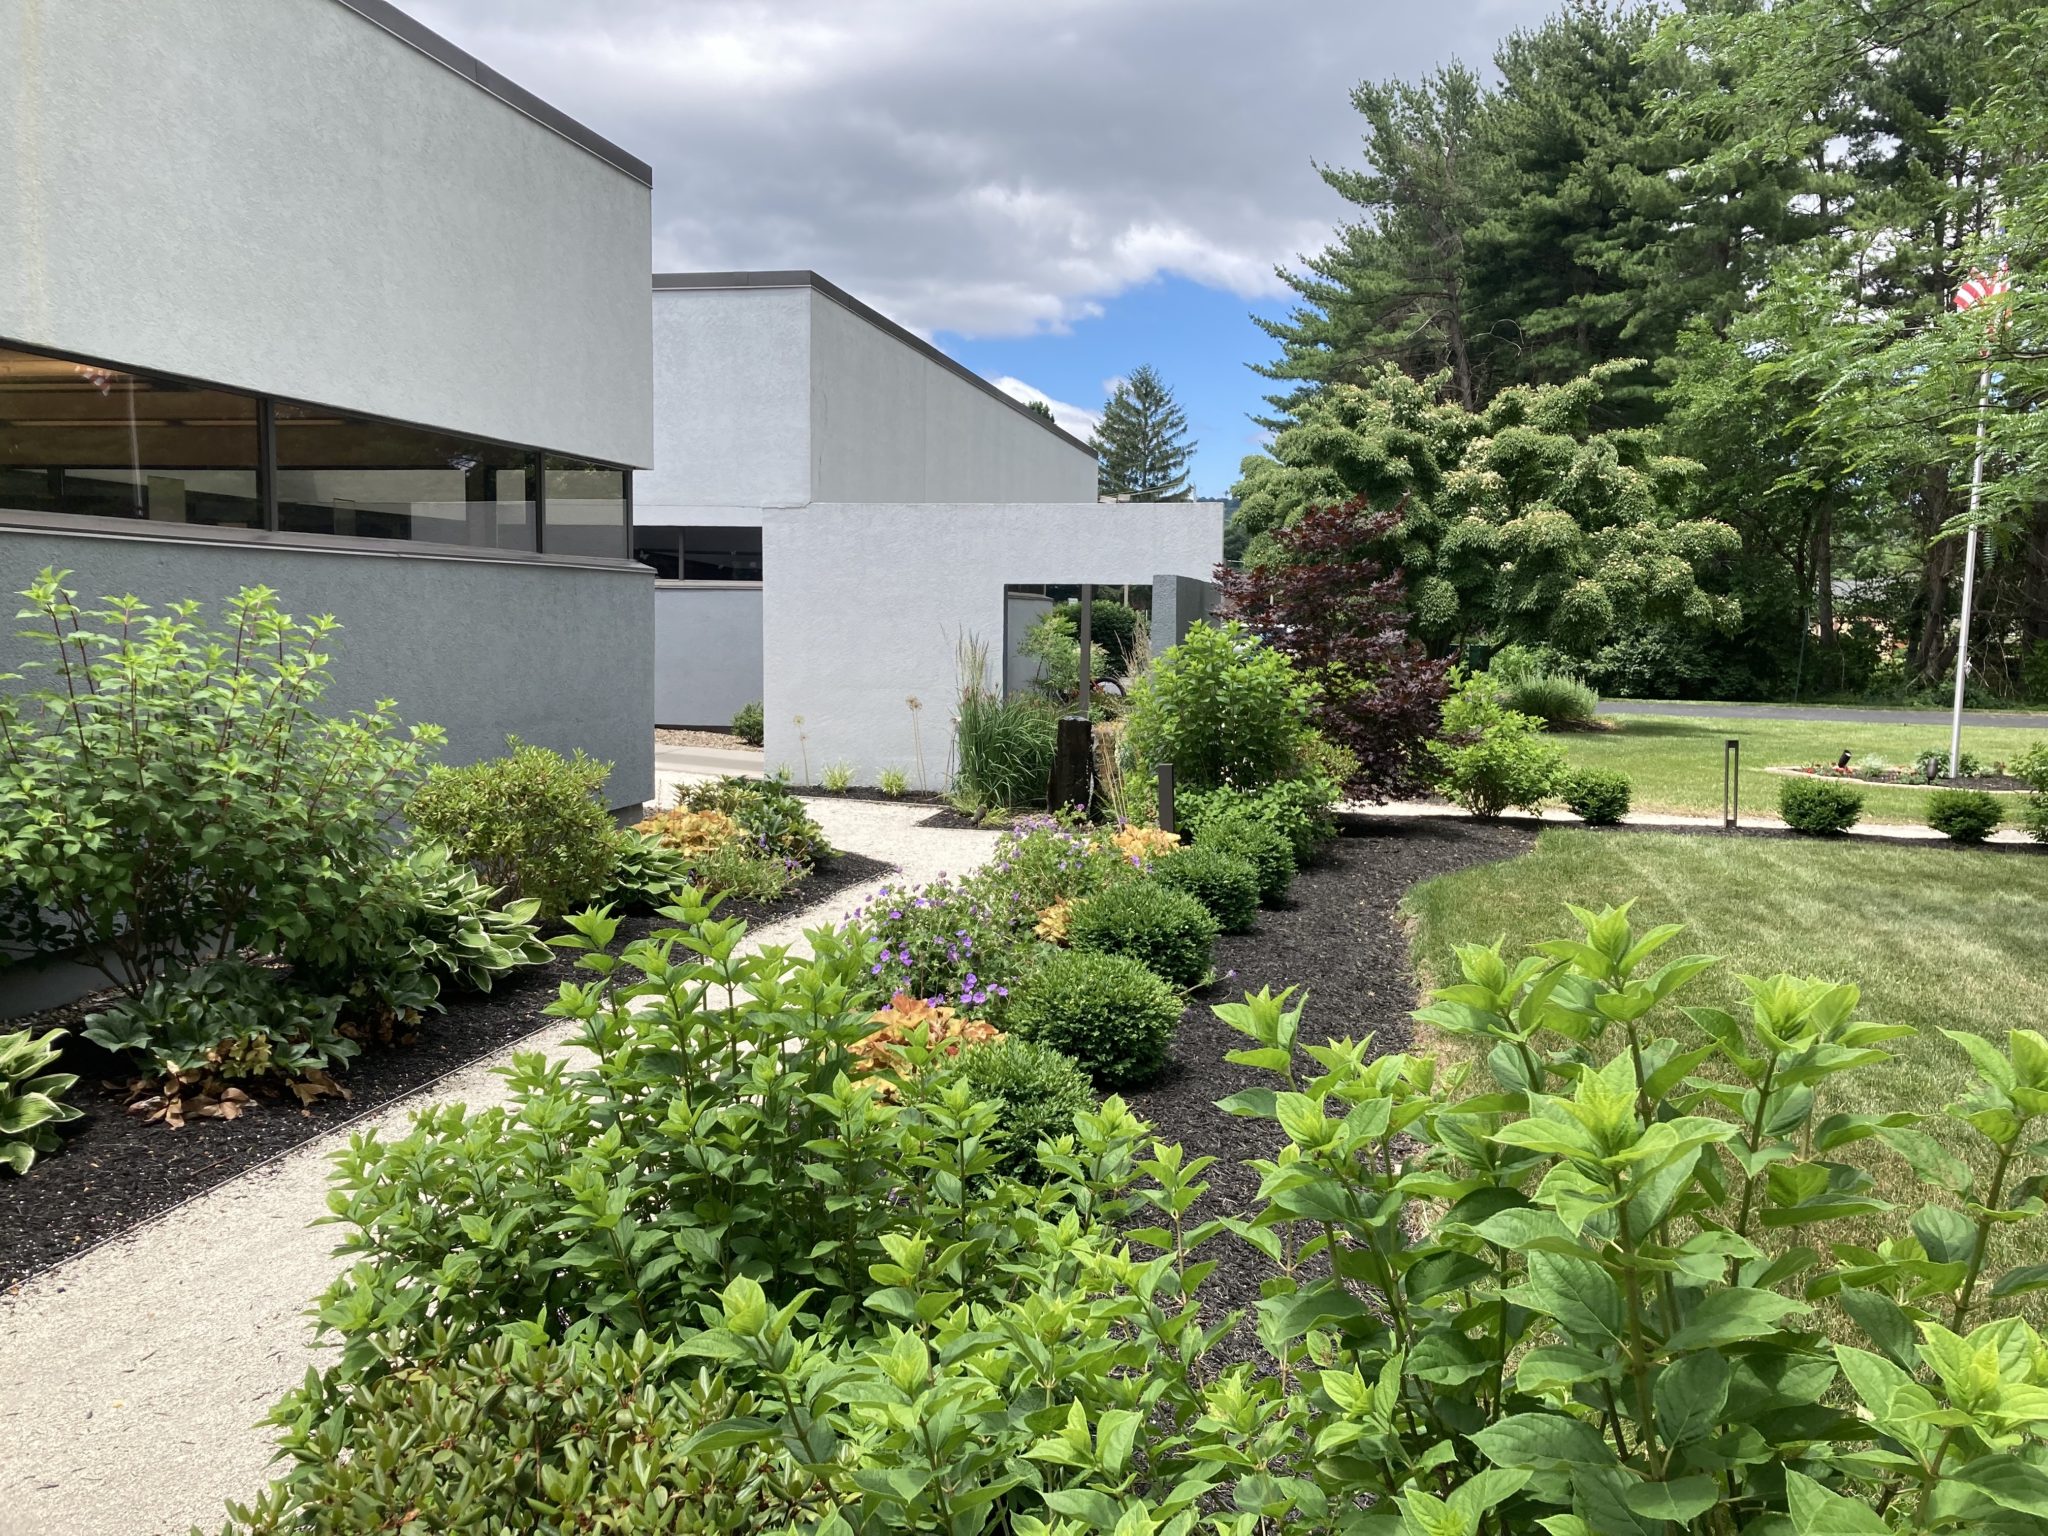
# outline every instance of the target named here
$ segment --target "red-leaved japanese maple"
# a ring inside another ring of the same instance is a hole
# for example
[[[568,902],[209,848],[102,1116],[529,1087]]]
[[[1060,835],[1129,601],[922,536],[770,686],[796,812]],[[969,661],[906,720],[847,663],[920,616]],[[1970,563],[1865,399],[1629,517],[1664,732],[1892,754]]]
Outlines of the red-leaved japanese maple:
[[[1376,511],[1359,499],[1347,503],[1310,509],[1293,525],[1272,535],[1280,551],[1275,562],[1245,571],[1218,570],[1226,611],[1291,658],[1320,689],[1316,724],[1325,736],[1356,753],[1360,767],[1348,788],[1364,797],[1381,801],[1415,786],[1422,745],[1438,731],[1449,663],[1431,659],[1411,634],[1403,574],[1382,565],[1375,555],[1391,547],[1401,508]]]

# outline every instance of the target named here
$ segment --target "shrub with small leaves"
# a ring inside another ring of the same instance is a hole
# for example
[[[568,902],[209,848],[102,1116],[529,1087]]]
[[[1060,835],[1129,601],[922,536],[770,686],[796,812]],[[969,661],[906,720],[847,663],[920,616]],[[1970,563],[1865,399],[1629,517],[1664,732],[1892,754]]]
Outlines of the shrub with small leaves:
[[[1057,1049],[1080,1065],[1099,1088],[1109,1089],[1138,1084],[1156,1075],[1165,1062],[1182,1009],[1181,994],[1143,963],[1125,955],[1065,949],[1046,950],[1016,984],[1004,1019],[1010,1034]]]
[[[1202,903],[1225,933],[1244,933],[1252,927],[1260,903],[1259,875],[1255,866],[1243,857],[1211,845],[1194,845],[1154,864],[1150,876],[1157,883],[1186,892]]]
[[[1255,789],[1295,770],[1311,735],[1309,716],[1315,693],[1286,655],[1234,620],[1219,627],[1197,623],[1179,644],[1164,652],[1131,688],[1125,733],[1140,764],[1173,763],[1179,783],[1188,788],[1207,788],[1226,783]]]
[[[1557,789],[1569,809],[1589,824],[1610,825],[1619,823],[1629,810],[1632,796],[1632,787],[1627,775],[1618,771],[1597,769],[1580,769],[1565,773]]]
[[[761,747],[765,737],[765,723],[763,702],[757,701],[742,706],[735,714],[731,723],[733,735],[746,746]]]
[[[67,1031],[53,1030],[36,1037],[27,1031],[0,1034],[0,1167],[11,1168],[17,1175],[27,1173],[38,1153],[54,1151],[60,1142],[55,1126],[79,1118],[82,1111],[63,1102],[63,1097],[77,1082],[76,1074],[47,1071],[58,1060],[58,1045]]]
[[[1428,752],[1436,762],[1438,783],[1444,794],[1479,818],[1493,819],[1512,806],[1535,812],[1554,789],[1564,766],[1564,749],[1544,737],[1540,720],[1501,705],[1493,683],[1482,673],[1460,679],[1443,710],[1443,737],[1428,744]]]
[[[1338,783],[1316,773],[1286,777],[1252,791],[1226,786],[1205,790],[1191,790],[1177,795],[1176,816],[1188,833],[1195,838],[1209,821],[1226,813],[1237,813],[1275,828],[1288,840],[1297,868],[1309,866],[1337,833],[1333,810],[1341,794]]]
[[[993,1104],[999,1111],[993,1133],[1003,1172],[1022,1178],[1044,1177],[1036,1151],[1040,1141],[1073,1134],[1075,1114],[1095,1109],[1096,1099],[1087,1073],[1069,1057],[1038,1041],[1010,1036],[970,1048],[960,1054],[954,1068],[980,1101]]]
[[[1927,782],[1950,778],[1950,753],[1947,746],[1937,746],[1923,749],[1914,760],[1914,773]],[[1973,777],[1982,773],[1982,763],[1973,753],[1961,752],[1957,759],[1957,772],[1953,777]]]
[[[1845,784],[1815,777],[1787,778],[1780,790],[1780,816],[1792,830],[1809,835],[1829,835],[1846,831],[1860,819],[1864,802],[1862,792]]]
[[[1283,899],[1298,869],[1292,846],[1287,837],[1273,826],[1232,806],[1206,820],[1194,839],[1194,847],[1211,848],[1243,859],[1251,864],[1257,873],[1260,902],[1271,907]]]
[[[1219,923],[1204,905],[1190,894],[1149,879],[1121,883],[1074,903],[1067,917],[1067,941],[1073,949],[1131,956],[1145,964],[1164,979],[1184,989],[1198,986],[1207,978]]]
[[[612,765],[590,758],[579,748],[571,758],[508,736],[506,755],[457,768],[436,767],[406,809],[414,830],[441,842],[507,897],[536,900],[542,920],[554,920],[595,900],[604,891],[615,860],[614,824],[603,797]]]
[[[1929,827],[1958,842],[1981,843],[1998,827],[2003,818],[2003,808],[1993,795],[1980,791],[1939,789],[1929,792],[1927,822]]]

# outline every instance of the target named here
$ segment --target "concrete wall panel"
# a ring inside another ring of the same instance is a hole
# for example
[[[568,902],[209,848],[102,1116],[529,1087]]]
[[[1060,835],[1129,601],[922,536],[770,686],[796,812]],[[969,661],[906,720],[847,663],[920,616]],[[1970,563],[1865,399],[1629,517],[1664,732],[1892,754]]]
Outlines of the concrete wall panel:
[[[651,462],[648,186],[334,0],[0,0],[0,242],[0,337],[143,368],[629,465]]]
[[[135,593],[155,606],[186,597],[202,599],[208,617],[218,619],[221,601],[247,584],[277,588],[284,610],[303,617],[329,612],[341,621],[325,704],[338,712],[394,697],[403,721],[437,723],[449,733],[443,761],[461,763],[500,753],[507,733],[566,753],[578,747],[614,764],[610,793],[615,807],[639,803],[653,796],[653,580],[650,572],[634,566],[582,567],[287,548],[251,543],[206,544],[142,536],[99,537],[0,528],[0,577],[9,596],[45,565],[66,569],[84,607],[109,594]],[[22,624],[9,623],[0,639],[0,673],[46,654],[13,634]]]
[[[655,719],[660,725],[726,728],[740,707],[763,699],[763,589],[759,586],[663,586],[657,587],[654,599]]]
[[[635,478],[635,521],[653,523],[752,523],[762,505],[798,503],[811,499],[810,300],[805,289],[655,290],[653,300],[655,453],[652,470]],[[733,507],[755,509],[743,519],[724,514]]]
[[[993,674],[1002,666],[1006,584],[1106,583],[1161,584],[1161,576],[1205,577],[1221,558],[1221,525],[1174,505],[821,503],[764,515],[764,698],[767,765],[799,768],[796,716],[803,716],[804,751],[813,767],[841,759],[854,766],[858,783],[872,784],[883,769],[896,766],[917,779],[907,696],[921,699],[920,727],[928,787],[943,788],[956,686],[956,645],[963,634],[987,641]]]

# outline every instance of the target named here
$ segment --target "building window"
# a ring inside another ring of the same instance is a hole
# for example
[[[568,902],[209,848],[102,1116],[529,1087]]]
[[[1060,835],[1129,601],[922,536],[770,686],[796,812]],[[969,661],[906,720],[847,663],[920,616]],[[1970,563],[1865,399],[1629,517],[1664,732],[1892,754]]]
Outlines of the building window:
[[[251,395],[0,345],[0,510],[52,512],[619,559],[629,555],[631,470],[318,407]]]
[[[610,467],[549,454],[545,460],[544,521],[543,543],[547,553],[626,558],[628,551],[630,472]]]
[[[633,530],[633,559],[654,568],[658,579],[721,582],[759,582],[762,578],[762,539],[760,526],[635,526]]]
[[[276,408],[278,527],[283,531],[406,540],[527,551],[535,549],[531,484],[533,456],[527,451],[383,421],[353,417],[316,407],[280,404]]]
[[[259,480],[258,401],[253,397],[0,347],[0,507],[216,526],[263,527]]]

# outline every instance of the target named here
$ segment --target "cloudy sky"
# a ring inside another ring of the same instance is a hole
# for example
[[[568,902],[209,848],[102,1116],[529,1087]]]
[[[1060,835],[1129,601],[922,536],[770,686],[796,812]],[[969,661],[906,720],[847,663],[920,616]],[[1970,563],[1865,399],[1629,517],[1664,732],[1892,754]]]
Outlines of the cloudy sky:
[[[1150,361],[1178,392],[1198,438],[1197,488],[1221,495],[1255,441],[1261,382],[1246,366],[1273,351],[1248,315],[1286,312],[1274,267],[1322,246],[1345,207],[1316,177],[1312,161],[1354,163],[1358,136],[1347,93],[1359,79],[1418,74],[1456,55],[1481,64],[1503,32],[1541,18],[1548,0],[1287,0],[653,0],[401,0],[421,20],[655,167],[653,269],[813,268],[1021,396],[1049,398],[1064,422],[1084,431],[1111,380]]]

